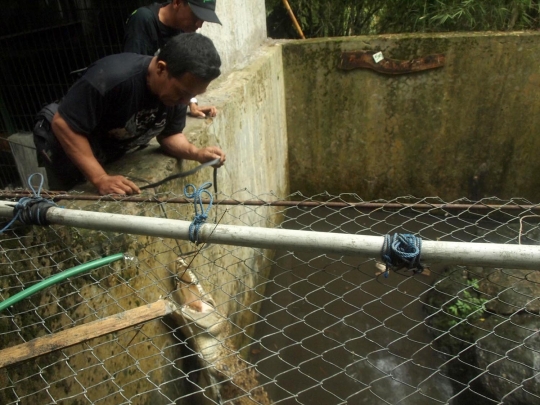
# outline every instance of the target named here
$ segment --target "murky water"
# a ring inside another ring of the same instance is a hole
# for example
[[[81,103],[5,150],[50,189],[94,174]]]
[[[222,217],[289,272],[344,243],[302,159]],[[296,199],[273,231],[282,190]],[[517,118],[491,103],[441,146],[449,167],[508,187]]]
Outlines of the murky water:
[[[473,403],[477,405],[493,404],[484,397],[448,378],[444,365],[450,360],[432,345],[433,337],[425,323],[426,314],[423,303],[426,292],[437,278],[442,268],[431,267],[431,274],[413,276],[391,273],[388,278],[378,274],[373,259],[279,252],[266,289],[266,298],[261,309],[261,316],[266,320],[258,325],[255,338],[260,340],[260,349],[255,350],[251,361],[256,364],[267,391],[274,401],[281,404],[385,404],[416,405],[449,404],[456,405]],[[416,233],[429,240],[469,241],[477,238],[477,225],[467,224],[468,220],[448,220],[416,213],[412,216],[390,213],[372,213],[364,216],[353,210],[336,212],[324,209],[308,211],[296,210],[290,213],[291,220],[286,222],[286,228],[377,235],[389,233]],[[482,224],[482,228],[488,233],[494,225]]]

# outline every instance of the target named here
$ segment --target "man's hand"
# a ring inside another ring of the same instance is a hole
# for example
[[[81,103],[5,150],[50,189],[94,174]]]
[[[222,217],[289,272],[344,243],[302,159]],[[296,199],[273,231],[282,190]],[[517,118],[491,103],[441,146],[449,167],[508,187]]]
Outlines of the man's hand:
[[[93,182],[94,186],[97,188],[100,195],[116,194],[123,195],[140,194],[140,190],[138,186],[123,176],[119,175],[110,175],[106,174]]]
[[[215,117],[217,114],[217,110],[215,106],[199,106],[195,103],[191,102],[189,105],[190,110],[189,115],[193,117],[200,118],[211,117]]]
[[[219,158],[220,162],[212,167],[221,167],[224,163],[226,159],[226,155],[219,147],[215,146],[210,147],[202,148],[198,150],[196,159],[199,163],[203,163]]]
[[[225,153],[218,146],[212,146],[199,149],[194,145],[189,142],[183,133],[180,133],[166,137],[158,136],[157,139],[165,152],[166,153],[178,159],[194,160],[200,163],[204,163],[219,158],[220,160],[218,164],[214,165],[214,167],[219,167],[223,165],[226,159]]]

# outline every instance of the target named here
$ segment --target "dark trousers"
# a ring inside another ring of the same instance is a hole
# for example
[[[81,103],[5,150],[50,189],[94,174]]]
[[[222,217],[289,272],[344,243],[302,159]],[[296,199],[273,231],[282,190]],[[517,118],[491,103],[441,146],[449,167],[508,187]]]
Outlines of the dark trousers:
[[[85,181],[85,178],[76,166],[72,162],[66,154],[53,133],[48,120],[44,118],[37,120],[33,130],[34,139],[37,155],[38,165],[45,168],[47,174],[49,189],[67,191],[71,189],[77,184]]]

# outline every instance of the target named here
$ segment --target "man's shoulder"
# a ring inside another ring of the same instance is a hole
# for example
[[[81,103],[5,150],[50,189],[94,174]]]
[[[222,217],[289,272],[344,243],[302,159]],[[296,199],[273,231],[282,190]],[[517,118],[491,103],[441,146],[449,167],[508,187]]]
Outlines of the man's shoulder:
[[[151,56],[135,54],[136,53],[122,53],[107,56],[97,61],[90,66],[83,78],[101,92],[107,92],[108,90],[121,84],[131,82],[131,79],[135,77],[145,78],[150,63],[152,59]]]
[[[159,10],[163,5],[160,3],[154,3],[147,6],[140,7],[134,11],[128,18],[127,23],[134,22],[155,21],[158,17]]]
[[[132,70],[133,68],[137,69],[143,67],[147,67],[151,60],[152,56],[138,54],[137,53],[122,53],[109,55],[98,60],[89,67],[89,71],[97,70],[103,72],[113,71],[118,69],[123,70]]]

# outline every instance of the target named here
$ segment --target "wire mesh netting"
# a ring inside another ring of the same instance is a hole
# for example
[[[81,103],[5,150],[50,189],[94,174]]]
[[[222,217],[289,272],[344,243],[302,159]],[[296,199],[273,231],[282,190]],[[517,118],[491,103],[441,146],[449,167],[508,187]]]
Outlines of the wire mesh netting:
[[[0,132],[11,134],[18,131],[28,131],[32,129],[34,116],[44,105],[61,98],[86,67],[103,56],[121,52],[122,48],[125,20],[135,9],[148,3],[141,0],[122,0],[113,2],[98,0],[49,1],[37,0],[21,0],[5,6],[4,11],[0,17],[0,46],[3,51],[0,55]]]
[[[64,280],[0,312],[1,347],[4,367],[0,368],[0,402],[4,404],[147,404],[242,403],[359,404],[527,404],[540,403],[539,272],[505,267],[504,255],[496,268],[453,265],[451,256],[445,263],[431,264],[419,275],[406,270],[386,272],[379,256],[359,257],[295,251],[294,246],[282,251],[227,245],[195,245],[188,241],[54,225],[43,227],[14,224],[0,236],[0,297],[3,301],[50,276],[95,259],[122,252],[126,258]],[[231,195],[218,195],[207,221],[219,224],[306,231],[336,234],[381,236],[396,233],[413,233],[424,240],[476,244],[539,245],[538,206],[522,200],[443,201],[437,198],[401,197],[391,201],[363,201],[355,195],[277,196],[272,194],[256,195],[242,189]],[[76,210],[187,220],[193,220],[193,206],[181,195],[169,194],[120,198],[50,194],[57,203]],[[107,317],[129,318],[128,311],[162,301],[167,299],[176,304],[173,314],[155,317],[73,345],[58,345],[32,356],[41,341],[91,323],[97,333]],[[20,195],[4,192],[1,199],[16,201]]]

